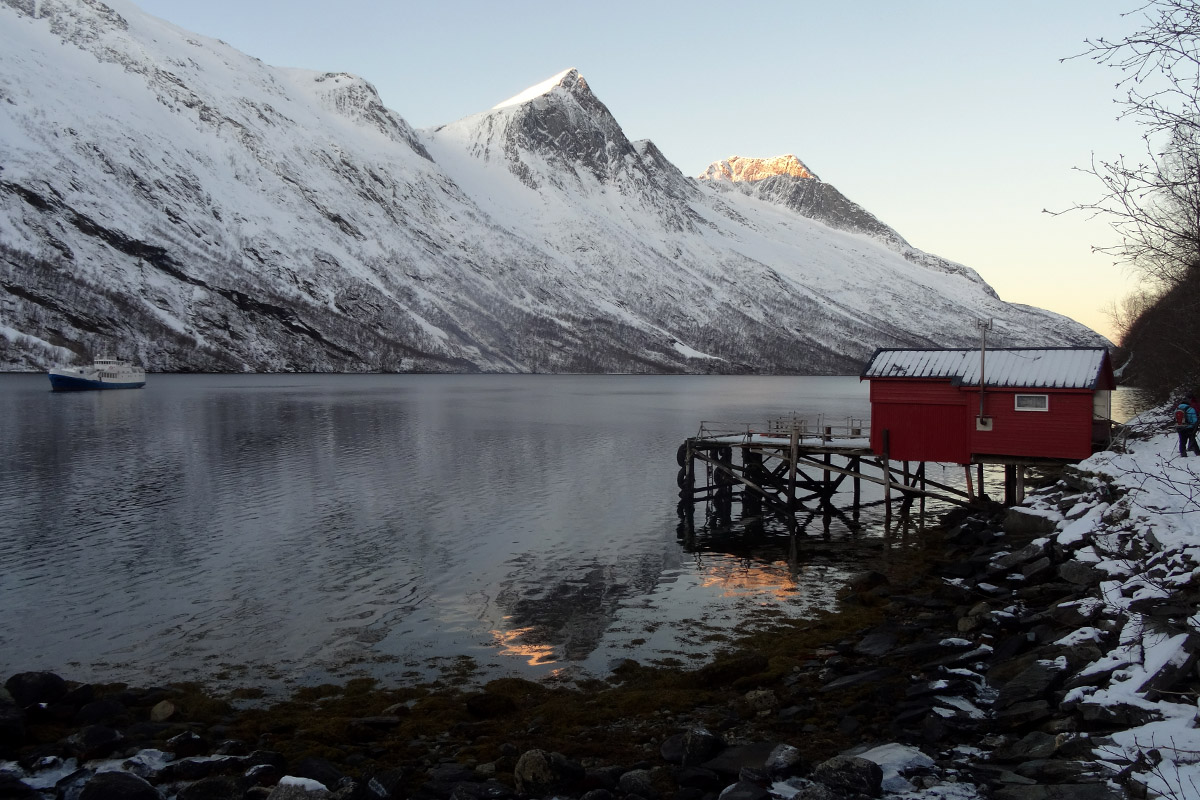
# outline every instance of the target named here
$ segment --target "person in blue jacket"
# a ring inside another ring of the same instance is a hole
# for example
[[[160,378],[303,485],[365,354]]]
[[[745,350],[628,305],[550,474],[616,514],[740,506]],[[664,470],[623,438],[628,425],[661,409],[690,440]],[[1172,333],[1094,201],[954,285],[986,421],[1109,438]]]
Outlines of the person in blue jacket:
[[[1187,457],[1188,450],[1200,456],[1200,446],[1197,442],[1196,436],[1197,430],[1197,424],[1200,418],[1195,407],[1195,399],[1190,396],[1186,399],[1181,401],[1177,407],[1175,415],[1176,429],[1179,439],[1179,451],[1181,457]]]

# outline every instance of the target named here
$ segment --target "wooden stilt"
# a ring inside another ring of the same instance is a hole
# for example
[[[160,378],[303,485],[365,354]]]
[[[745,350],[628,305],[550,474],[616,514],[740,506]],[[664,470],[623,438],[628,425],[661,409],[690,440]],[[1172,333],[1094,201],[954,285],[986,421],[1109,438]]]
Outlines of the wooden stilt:
[[[790,463],[788,485],[788,498],[787,500],[788,508],[794,510],[796,506],[796,476],[798,467],[799,451],[799,430],[797,426],[793,424],[790,437],[789,458]]]
[[[974,502],[976,498],[973,486],[971,470],[970,464],[964,467],[966,485],[968,500],[970,502]]]
[[[882,436],[883,447],[882,450],[882,459],[884,478],[884,486],[885,518],[890,516],[891,508],[891,474],[889,457],[890,441],[890,430],[884,429]]]
[[[858,474],[861,470],[861,458],[856,456],[850,460],[850,469],[855,473],[852,480],[853,486],[853,505],[856,509],[859,505],[861,500],[861,480]]]

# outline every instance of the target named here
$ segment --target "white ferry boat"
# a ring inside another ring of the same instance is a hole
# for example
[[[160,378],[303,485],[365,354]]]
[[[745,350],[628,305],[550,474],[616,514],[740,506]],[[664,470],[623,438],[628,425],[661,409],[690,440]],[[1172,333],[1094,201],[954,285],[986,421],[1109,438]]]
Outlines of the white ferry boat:
[[[93,390],[98,389],[125,389],[140,388],[145,385],[145,373],[143,369],[120,359],[100,357],[95,359],[91,366],[73,367],[55,367],[49,371],[49,378],[53,391]]]

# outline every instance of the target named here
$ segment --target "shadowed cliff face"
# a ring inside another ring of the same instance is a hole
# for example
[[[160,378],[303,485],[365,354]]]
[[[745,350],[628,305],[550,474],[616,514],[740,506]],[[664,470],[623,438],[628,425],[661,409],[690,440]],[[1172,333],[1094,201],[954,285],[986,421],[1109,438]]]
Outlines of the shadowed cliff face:
[[[854,373],[877,346],[965,345],[979,316],[994,318],[996,345],[1094,344],[1096,334],[1057,315],[1003,303],[972,270],[911,248],[891,229],[820,180],[797,159],[731,159],[705,180],[688,179],[649,141],[632,142],[577,70],[569,70],[506,105],[431,130],[417,131],[384,105],[367,80],[342,73],[273,68],[222,43],[180,30],[125,3],[0,0],[0,96],[7,116],[0,146],[0,369],[38,369],[101,351],[134,358],[153,370]]]

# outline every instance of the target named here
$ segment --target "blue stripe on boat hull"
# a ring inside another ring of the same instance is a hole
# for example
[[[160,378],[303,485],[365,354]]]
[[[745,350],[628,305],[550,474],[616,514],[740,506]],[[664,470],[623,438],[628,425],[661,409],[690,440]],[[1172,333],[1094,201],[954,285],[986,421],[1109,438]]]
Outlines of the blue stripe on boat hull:
[[[129,389],[140,388],[145,385],[145,381],[137,382],[105,382],[61,375],[51,374],[49,377],[53,391],[72,391],[118,389]]]

